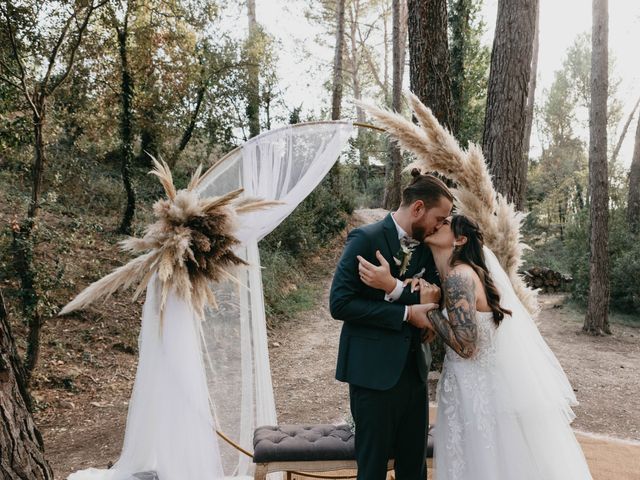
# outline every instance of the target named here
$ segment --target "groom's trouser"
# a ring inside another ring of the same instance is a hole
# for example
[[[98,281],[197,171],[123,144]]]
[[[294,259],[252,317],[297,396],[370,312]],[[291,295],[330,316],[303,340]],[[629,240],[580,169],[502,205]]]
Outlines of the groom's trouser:
[[[384,480],[386,477],[388,458],[395,458],[395,472],[397,480],[426,480],[426,447],[428,412],[426,384],[421,379],[416,362],[415,351],[410,353],[398,383],[392,389],[381,391],[350,385],[350,405],[355,424],[355,450],[358,469],[357,480]]]

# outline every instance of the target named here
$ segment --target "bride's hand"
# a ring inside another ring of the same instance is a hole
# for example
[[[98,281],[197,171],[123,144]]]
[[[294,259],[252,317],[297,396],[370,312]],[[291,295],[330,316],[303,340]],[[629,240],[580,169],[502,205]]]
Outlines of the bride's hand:
[[[439,304],[441,297],[441,290],[436,284],[432,284],[421,278],[420,277],[419,281],[420,303],[425,304],[430,303],[434,303]]]
[[[389,264],[379,251],[376,251],[376,256],[381,265],[377,266],[369,262],[361,256],[357,256],[359,263],[359,267],[358,267],[360,278],[367,286],[385,291],[388,294],[394,291],[397,284],[396,279],[391,275]]]
[[[411,277],[413,278],[408,278],[404,280],[404,286],[411,285],[411,290],[412,294],[415,291],[419,291],[420,287],[420,280],[422,280],[418,277]]]

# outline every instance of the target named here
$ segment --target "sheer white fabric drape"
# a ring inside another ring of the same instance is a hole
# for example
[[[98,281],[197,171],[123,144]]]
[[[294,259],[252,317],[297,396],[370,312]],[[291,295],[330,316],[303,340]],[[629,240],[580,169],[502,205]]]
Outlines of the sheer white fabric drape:
[[[148,285],[139,340],[139,361],[128,414],[125,436],[121,457],[110,470],[92,468],[69,475],[69,480],[124,480],[139,472],[155,471],[160,479],[222,478],[223,474],[222,464],[211,411],[209,407],[208,393],[200,339],[200,321],[190,306],[173,293],[169,294],[162,320],[159,311],[159,284],[154,277]]]
[[[220,429],[247,450],[252,451],[253,432],[256,426],[277,423],[267,347],[266,327],[258,245],[258,241],[278,226],[320,182],[324,178],[346,144],[353,128],[350,122],[325,122],[293,126],[269,132],[247,142],[243,147],[225,160],[201,183],[200,190],[203,196],[220,195],[240,187],[245,189],[246,196],[283,201],[282,205],[242,217],[237,233],[243,244],[236,254],[249,262],[250,266],[236,269],[235,274],[243,286],[230,282],[220,284],[215,287],[220,309],[208,309],[203,327],[205,350],[207,354],[207,376],[215,417]],[[252,471],[252,460],[224,443],[221,444],[225,474],[232,476],[250,475]]]
[[[269,363],[258,241],[279,225],[291,212],[321,181],[338,158],[353,130],[351,122],[319,122],[288,127],[268,132],[249,141],[218,164],[200,184],[200,196],[220,195],[244,187],[244,195],[283,202],[274,208],[240,217],[237,234],[241,244],[235,253],[248,262],[249,266],[235,269],[236,282],[230,281],[214,286],[219,309],[207,308],[204,320],[196,319],[192,309],[171,292],[168,298],[161,329],[157,285],[154,279],[148,286],[139,341],[139,363],[130,404],[123,448],[120,459],[110,470],[87,469],[70,475],[68,480],[123,480],[138,472],[157,471],[160,480],[209,479],[246,476],[252,473],[252,460],[223,442],[218,442],[214,428],[222,431],[248,451],[252,451],[252,436],[256,425],[277,423]]]

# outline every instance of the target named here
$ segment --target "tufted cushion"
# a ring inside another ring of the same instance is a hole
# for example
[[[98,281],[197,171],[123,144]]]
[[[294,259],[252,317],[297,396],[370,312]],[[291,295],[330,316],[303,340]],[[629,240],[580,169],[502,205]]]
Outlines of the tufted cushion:
[[[265,426],[257,428],[254,433],[254,463],[260,463],[297,461],[355,460],[354,435],[348,425],[282,425],[280,426]],[[430,429],[428,437],[428,449],[427,456],[431,458],[433,450],[432,431]]]
[[[305,461],[328,460],[354,460],[354,436],[348,425],[283,425],[279,426],[265,426],[257,428],[254,433],[254,463],[266,463],[276,461]]]

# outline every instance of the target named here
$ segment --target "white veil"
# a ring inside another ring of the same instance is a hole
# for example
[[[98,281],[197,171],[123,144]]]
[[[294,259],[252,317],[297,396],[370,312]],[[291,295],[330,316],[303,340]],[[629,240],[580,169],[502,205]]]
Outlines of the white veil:
[[[572,408],[578,404],[572,387],[557,359],[541,335],[533,319],[516,294],[510,280],[493,252],[485,246],[483,250],[488,271],[500,294],[500,305],[513,313],[505,317],[495,332],[495,361],[492,368],[486,370],[491,380],[495,431],[502,449],[497,453],[501,459],[500,464],[512,469],[506,478],[591,479],[584,456],[570,425],[575,417]]]
[[[541,335],[533,319],[516,294],[509,278],[493,252],[486,245],[483,249],[487,268],[492,279],[500,294],[500,303],[502,307],[512,312],[512,316],[505,316],[496,332],[496,342],[499,359],[498,363],[503,370],[502,374],[508,379],[513,379],[514,383],[504,382],[511,385],[519,386],[508,394],[509,404],[501,407],[507,410],[520,412],[546,410],[560,411],[567,422],[571,422],[575,417],[571,407],[578,404],[572,387],[557,359]]]

